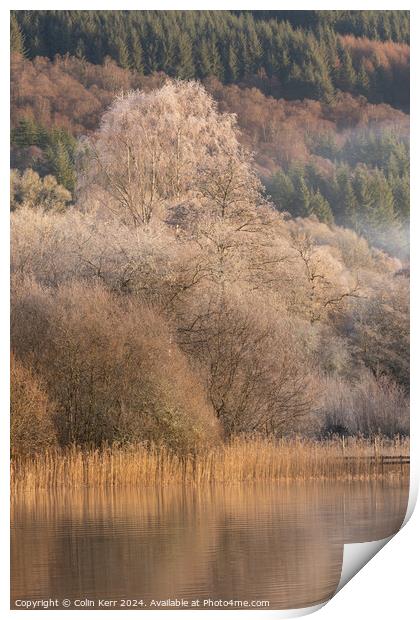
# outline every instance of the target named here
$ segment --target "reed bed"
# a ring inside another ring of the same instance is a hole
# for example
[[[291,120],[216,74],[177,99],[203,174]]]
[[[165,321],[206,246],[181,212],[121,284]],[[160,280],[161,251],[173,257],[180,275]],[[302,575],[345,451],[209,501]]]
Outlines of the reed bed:
[[[258,439],[239,439],[199,454],[180,457],[164,447],[139,445],[115,446],[89,450],[74,446],[60,450],[47,450],[32,457],[13,457],[11,464],[11,490],[62,487],[99,487],[136,485],[140,486],[213,483],[234,483],[269,480],[358,480],[403,477],[409,476],[409,466],[406,458],[409,453],[409,439],[386,440],[382,438],[367,440],[354,438],[319,441],[295,438],[278,440]]]

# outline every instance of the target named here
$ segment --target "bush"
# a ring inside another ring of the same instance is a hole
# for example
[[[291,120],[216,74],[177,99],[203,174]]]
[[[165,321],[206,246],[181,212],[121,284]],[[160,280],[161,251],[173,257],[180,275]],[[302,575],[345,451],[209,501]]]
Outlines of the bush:
[[[54,176],[48,175],[42,178],[36,172],[29,168],[22,173],[17,170],[11,170],[11,209],[12,211],[22,206],[45,210],[63,211],[71,200],[71,194],[66,188],[59,184]]]
[[[29,454],[57,444],[56,434],[53,422],[53,417],[55,410],[55,406],[50,400],[43,384],[30,368],[24,364],[12,354],[11,359],[11,449],[12,455],[23,454]]]
[[[383,375],[377,378],[369,371],[365,371],[357,382],[351,383],[343,380],[330,378],[324,381],[323,398],[319,413],[319,419],[322,435],[329,435],[338,434],[343,435],[357,435],[369,436],[380,434],[390,437],[409,434],[409,402],[403,388],[390,377]]]
[[[115,442],[146,441],[164,443],[172,449],[181,453],[193,451],[215,441],[218,436],[218,426],[203,390],[174,341],[164,320],[156,313],[139,302],[123,297],[118,298],[98,284],[88,286],[78,283],[62,284],[55,292],[24,281],[15,291],[12,327],[13,345],[21,356],[31,356],[35,367],[46,382],[49,390],[58,404],[57,426],[61,443],[100,444]]]

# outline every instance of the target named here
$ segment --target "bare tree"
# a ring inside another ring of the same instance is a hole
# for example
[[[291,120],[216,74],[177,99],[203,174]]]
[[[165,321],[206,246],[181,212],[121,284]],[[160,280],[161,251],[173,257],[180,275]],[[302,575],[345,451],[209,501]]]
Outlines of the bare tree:
[[[206,300],[202,299],[190,314],[190,319],[179,331],[180,345],[197,360],[204,373],[204,379],[207,383],[210,400],[227,436],[243,432],[276,434],[291,430],[295,420],[309,412],[312,401],[310,371],[304,364],[294,341],[279,324],[261,305],[252,307],[253,298],[231,295],[214,296],[208,294]]]
[[[296,253],[297,258],[303,268],[303,278],[306,289],[303,302],[312,324],[326,317],[330,313],[338,312],[343,306],[347,299],[361,296],[361,289],[357,276],[351,276],[352,282],[348,282],[348,273],[346,278],[342,278],[342,268],[337,262],[332,260],[332,255],[322,251],[321,247],[316,247],[310,235],[299,231],[292,231],[291,238],[291,244]]]
[[[196,190],[199,168],[212,160],[218,161],[227,144],[237,144],[235,119],[233,115],[218,113],[214,102],[198,82],[180,82],[168,82],[160,89],[149,92],[132,91],[118,97],[103,118],[100,128],[93,137],[82,141],[79,158],[80,200],[90,200],[96,189],[96,199],[127,222],[136,225],[147,225],[158,208],[163,206],[168,200],[177,201]]]

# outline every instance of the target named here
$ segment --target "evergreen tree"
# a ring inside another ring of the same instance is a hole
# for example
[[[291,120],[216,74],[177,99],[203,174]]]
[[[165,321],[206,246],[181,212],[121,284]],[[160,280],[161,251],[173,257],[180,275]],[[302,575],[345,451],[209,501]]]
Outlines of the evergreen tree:
[[[370,181],[372,194],[374,198],[373,207],[368,213],[369,219],[369,224],[376,229],[389,230],[396,222],[394,207],[394,196],[385,176],[381,171],[377,170],[373,174]]]
[[[244,32],[245,38],[245,43],[244,48],[247,59],[246,63],[249,74],[256,74],[260,66],[262,55],[262,47],[254,25],[254,21],[247,15],[245,23],[245,28]]]
[[[298,179],[296,191],[295,213],[292,213],[293,215],[305,217],[309,216],[311,213],[311,193],[308,187],[305,179],[302,174]]]
[[[372,192],[372,188],[369,182],[369,174],[367,168],[359,164],[356,168],[353,183],[353,187],[359,209],[360,219],[366,221],[368,215],[374,208],[374,196]]]
[[[11,135],[11,143],[19,147],[24,148],[33,145],[37,145],[38,139],[38,129],[37,125],[34,120],[30,117],[26,117],[21,119],[16,127],[12,130]]]
[[[410,186],[409,175],[405,174],[404,176],[398,179],[394,182],[393,191],[395,210],[401,222],[407,223],[409,221],[410,211]]]
[[[282,170],[279,170],[272,178],[267,187],[268,192],[272,200],[278,209],[282,211],[286,211],[292,213],[295,202],[295,189],[291,177]]]
[[[242,78],[251,76],[253,72],[253,59],[248,49],[246,38],[244,33],[240,32],[238,35],[237,45],[238,71],[238,75]]]
[[[334,98],[336,88],[364,95],[372,101],[383,101],[406,108],[409,76],[408,67],[402,66],[402,71],[389,70],[371,50],[361,52],[356,73],[351,52],[342,42],[337,33],[350,33],[356,36],[390,37],[394,40],[409,42],[409,13],[404,11],[383,12],[343,11],[339,13],[279,11],[272,12],[212,11],[18,11],[11,14],[12,48],[22,50],[22,35],[28,48],[28,56],[45,55],[52,59],[57,54],[68,53],[100,64],[109,55],[120,65],[149,73],[160,71],[181,77],[201,77],[211,75],[230,83],[257,75],[266,81],[267,91],[281,84],[280,96],[290,99],[307,97],[329,102]],[[375,65],[366,71],[366,61]]]
[[[361,231],[361,222],[359,222],[358,213],[358,208],[356,196],[354,191],[352,185],[350,178],[348,178],[344,186],[342,193],[342,201],[343,223],[347,226],[359,232]]]
[[[113,51],[112,55],[116,60],[119,65],[123,68],[130,68],[130,55],[128,47],[125,41],[122,37],[118,37],[114,39],[111,47]]]
[[[199,79],[203,79],[213,74],[212,71],[212,64],[208,42],[204,40],[201,40],[198,46],[197,57],[197,71]]]
[[[71,192],[73,192],[75,188],[76,178],[74,166],[68,151],[65,145],[62,141],[58,141],[47,149],[47,156],[51,169],[59,184],[63,186]]]
[[[357,87],[359,92],[367,97],[368,97],[370,90],[370,79],[363,62],[357,74]]]
[[[353,91],[356,84],[357,76],[352,61],[349,51],[345,48],[341,48],[340,53],[340,64],[338,72],[338,86],[343,90],[349,91]]]
[[[143,52],[139,36],[136,30],[133,27],[130,33],[130,66],[138,72],[142,74],[144,70],[143,61]]]
[[[193,61],[192,48],[191,42],[187,35],[180,33],[177,41],[175,55],[175,73],[178,78],[185,79],[192,79],[195,75],[195,69]]]
[[[11,53],[17,53],[25,56],[24,36],[15,15],[12,12],[10,19],[10,49]]]
[[[235,82],[238,76],[238,65],[237,56],[236,52],[232,43],[229,43],[226,48],[225,65],[225,79],[227,83]]]
[[[224,77],[224,70],[217,42],[215,35],[211,33],[208,40],[208,46],[210,67],[210,74],[216,77],[221,81]]]
[[[315,215],[320,221],[328,224],[332,224],[334,220],[330,205],[326,199],[322,195],[317,189],[316,192],[311,194],[309,202],[309,213]]]
[[[79,38],[76,45],[75,50],[75,56],[81,59],[85,58],[86,54],[86,49],[85,44],[82,38]]]

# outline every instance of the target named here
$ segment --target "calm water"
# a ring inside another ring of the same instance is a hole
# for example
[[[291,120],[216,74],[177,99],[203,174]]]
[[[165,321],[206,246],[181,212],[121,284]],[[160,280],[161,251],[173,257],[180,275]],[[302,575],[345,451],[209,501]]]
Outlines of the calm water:
[[[12,607],[16,599],[87,599],[95,602],[88,608],[97,609],[99,599],[115,600],[118,608],[122,599],[136,599],[146,607],[153,601],[172,599],[198,600],[201,608],[205,599],[222,600],[269,600],[271,609],[303,607],[331,598],[340,579],[344,543],[369,541],[384,538],[397,531],[404,518],[408,496],[408,484],[371,483],[307,484],[302,483],[200,488],[141,489],[60,491],[54,493],[16,496],[12,506]]]

